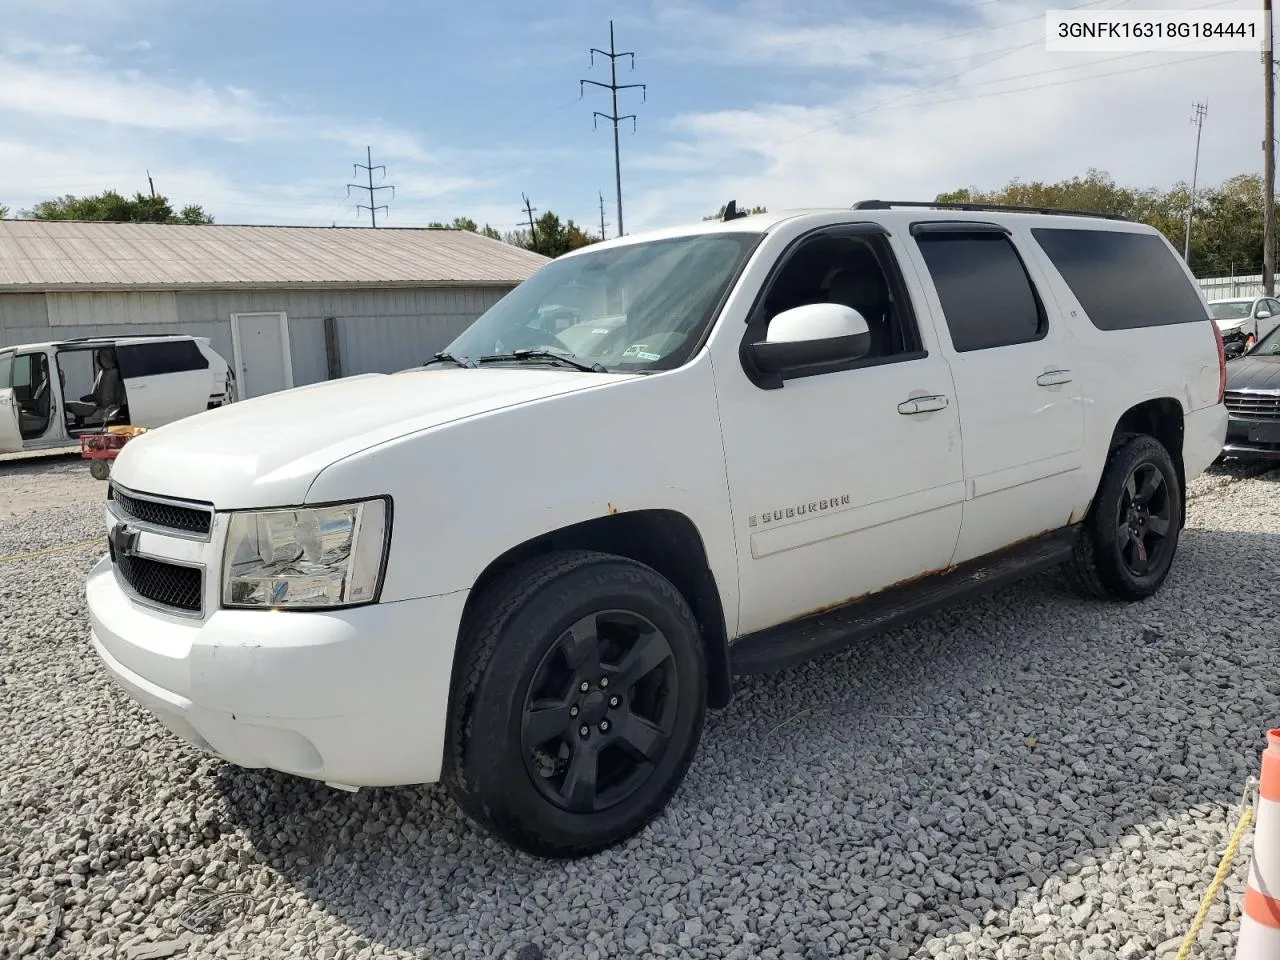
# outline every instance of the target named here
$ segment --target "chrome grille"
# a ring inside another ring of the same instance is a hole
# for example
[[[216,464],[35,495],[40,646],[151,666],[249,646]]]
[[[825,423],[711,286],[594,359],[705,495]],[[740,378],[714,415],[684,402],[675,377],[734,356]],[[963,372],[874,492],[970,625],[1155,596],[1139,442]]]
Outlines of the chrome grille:
[[[117,513],[123,517],[159,528],[207,537],[211,529],[212,510],[133,492],[112,484],[108,490],[108,499],[114,501]]]
[[[1261,393],[1228,390],[1225,394],[1225,405],[1230,413],[1240,417],[1271,420],[1280,418],[1280,392],[1272,393]]]
[[[112,547],[110,551],[118,575],[135,595],[141,599],[155,605],[197,615],[202,612],[202,574],[199,568],[178,565],[145,557],[120,553]]]

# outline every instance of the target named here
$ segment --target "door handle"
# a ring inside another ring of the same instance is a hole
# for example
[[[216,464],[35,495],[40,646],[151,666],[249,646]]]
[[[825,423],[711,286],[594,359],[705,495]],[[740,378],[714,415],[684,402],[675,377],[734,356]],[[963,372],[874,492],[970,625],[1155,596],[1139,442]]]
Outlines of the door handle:
[[[912,398],[899,403],[897,407],[899,413],[905,415],[913,415],[922,413],[938,411],[946,408],[949,404],[949,400],[946,396],[935,395]]]
[[[1059,385],[1071,382],[1073,378],[1070,370],[1064,369],[1057,369],[1044,372],[1036,378],[1037,385],[1046,386]]]

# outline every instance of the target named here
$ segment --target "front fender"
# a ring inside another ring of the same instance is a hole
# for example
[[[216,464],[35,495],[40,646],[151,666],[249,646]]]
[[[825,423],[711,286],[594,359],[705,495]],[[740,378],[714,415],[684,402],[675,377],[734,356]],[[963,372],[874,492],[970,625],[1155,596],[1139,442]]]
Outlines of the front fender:
[[[394,522],[382,599],[391,602],[470,589],[493,560],[522,543],[574,524],[615,513],[654,509],[677,511],[690,519],[705,543],[709,567],[719,587],[729,637],[735,636],[738,579],[724,458],[709,359],[705,356],[678,370],[610,383],[600,388],[560,395],[430,429],[364,450],[322,470],[308,492],[307,502],[322,502],[382,494],[394,497]]]

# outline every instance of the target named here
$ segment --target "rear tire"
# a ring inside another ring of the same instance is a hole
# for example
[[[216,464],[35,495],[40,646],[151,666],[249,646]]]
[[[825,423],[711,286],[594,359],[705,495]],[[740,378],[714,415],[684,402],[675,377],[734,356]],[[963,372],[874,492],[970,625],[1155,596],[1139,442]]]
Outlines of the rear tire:
[[[649,566],[606,554],[572,550],[536,557],[500,577],[478,600],[462,634],[447,737],[444,779],[456,801],[472,819],[518,849],[541,857],[568,858],[592,854],[634,835],[660,813],[682,781],[698,745],[705,715],[707,686],[704,649],[695,618],[679,590]]]
[[[1088,596],[1133,601],[1145,599],[1158,591],[1170,572],[1179,537],[1183,503],[1177,472],[1168,451],[1158,440],[1145,434],[1119,438],[1110,453],[1098,489],[1075,546],[1070,572],[1077,587]]]
[[[104,460],[91,460],[89,467],[90,473],[93,478],[101,481],[109,478],[111,470],[109,462]]]

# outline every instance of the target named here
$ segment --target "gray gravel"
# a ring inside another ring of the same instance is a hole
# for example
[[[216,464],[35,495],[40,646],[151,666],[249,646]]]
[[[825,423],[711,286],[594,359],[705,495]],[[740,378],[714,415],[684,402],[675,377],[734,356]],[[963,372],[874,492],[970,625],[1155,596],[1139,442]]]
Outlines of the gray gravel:
[[[1098,605],[1075,598],[1055,573],[941,615],[864,647],[779,676],[745,681],[732,708],[713,717],[690,777],[663,817],[626,846],[574,864],[548,864],[516,855],[473,830],[439,788],[381,789],[350,795],[281,775],[237,769],[185,747],[110,684],[87,646],[81,587],[98,547],[0,565],[0,957],[475,957],[650,957],[1063,958],[1099,960],[1173,957],[1234,825],[1241,786],[1255,771],[1264,731],[1280,722],[1276,608],[1280,592],[1280,473],[1230,466],[1196,482],[1179,562],[1163,594],[1142,605]],[[0,516],[0,555],[99,535],[104,484],[87,482],[79,460],[0,464],[0,501],[37,480],[49,505]],[[1248,843],[1192,954],[1227,959],[1233,951]]]

